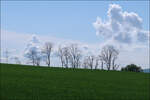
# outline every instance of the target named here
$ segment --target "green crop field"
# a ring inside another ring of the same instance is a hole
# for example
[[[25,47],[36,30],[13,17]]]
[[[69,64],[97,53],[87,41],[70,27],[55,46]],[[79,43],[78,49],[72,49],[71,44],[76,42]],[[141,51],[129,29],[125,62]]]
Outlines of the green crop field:
[[[140,73],[130,72],[108,71],[93,70],[83,69],[72,69],[54,68],[30,66],[21,65],[5,64],[1,64],[0,69],[0,81],[1,85],[0,92],[0,100],[150,100],[150,81],[149,76],[150,74]]]

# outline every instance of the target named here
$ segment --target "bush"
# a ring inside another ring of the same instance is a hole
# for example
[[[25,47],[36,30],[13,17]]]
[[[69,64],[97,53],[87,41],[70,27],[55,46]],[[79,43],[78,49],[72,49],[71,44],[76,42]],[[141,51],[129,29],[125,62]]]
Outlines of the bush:
[[[134,64],[129,64],[131,65],[128,65],[124,68],[121,69],[121,71],[125,71],[138,72],[142,72],[142,71],[141,67],[138,66]]]

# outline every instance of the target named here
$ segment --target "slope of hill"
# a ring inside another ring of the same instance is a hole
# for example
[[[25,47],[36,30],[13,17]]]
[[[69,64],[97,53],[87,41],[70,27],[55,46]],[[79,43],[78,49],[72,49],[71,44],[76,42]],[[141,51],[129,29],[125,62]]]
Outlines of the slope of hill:
[[[1,79],[1,95],[0,100],[149,100],[150,96],[149,97],[150,91],[150,81],[149,76],[150,74],[140,73],[129,72],[107,71],[92,70],[78,69],[74,69],[52,68],[48,68],[38,67],[19,65],[3,64],[2,63],[0,67],[1,71],[0,75]]]

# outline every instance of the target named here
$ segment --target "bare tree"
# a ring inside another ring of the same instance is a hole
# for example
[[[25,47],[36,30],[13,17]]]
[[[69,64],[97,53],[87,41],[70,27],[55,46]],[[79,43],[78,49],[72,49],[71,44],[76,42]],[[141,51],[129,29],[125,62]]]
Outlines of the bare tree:
[[[68,68],[70,55],[69,48],[70,47],[65,47],[63,48],[64,60],[64,64],[66,68]]]
[[[88,56],[84,57],[83,62],[83,68],[87,69],[89,65],[88,62],[88,57],[86,57]]]
[[[34,67],[36,64],[37,53],[34,49],[30,49],[26,55],[24,56],[26,57],[29,59],[29,63],[30,61],[33,65]]]
[[[43,53],[45,58],[47,59],[45,60],[47,65],[50,66],[51,60],[51,54],[53,46],[53,43],[49,42],[46,42],[44,45],[44,47],[42,51],[42,53]],[[39,58],[39,60],[40,60],[40,59]]]
[[[89,69],[93,69],[94,63],[94,59],[96,58],[92,55],[90,56],[88,56],[88,66],[91,68]]]
[[[65,66],[65,68],[68,68],[69,66],[70,53],[69,49],[70,51],[69,46],[61,47],[60,45],[58,49],[57,55],[60,59],[62,67]]]
[[[41,58],[42,57],[37,57],[36,60],[36,62],[35,62],[37,66],[40,66]]]
[[[119,65],[115,64],[116,59],[118,58],[119,52],[118,50],[114,50],[114,53],[112,57],[112,70],[117,70],[119,67]]]
[[[119,67],[119,65],[115,64],[116,58],[117,60],[117,55],[113,55],[115,56],[112,58],[112,68],[113,70],[117,70]]]
[[[99,59],[100,61],[99,57],[95,57],[95,69],[97,69],[99,65]]]
[[[109,69],[110,71],[111,67],[112,62],[114,62],[115,61],[117,56],[118,56],[119,53],[118,50],[116,50],[113,46],[109,45],[107,45],[103,47],[101,53],[101,58],[105,63],[108,71]]]
[[[81,51],[79,49],[77,44],[71,44],[69,47],[69,51],[70,55],[69,60],[72,67],[72,68],[76,68],[79,67],[80,60],[81,56]]]
[[[120,66],[116,64],[113,66],[113,70],[117,70],[119,67]]]
[[[25,57],[28,58],[30,64],[31,63],[32,63],[34,67],[35,65],[38,66],[40,65],[41,58],[42,58],[40,49],[36,47],[34,47],[30,48],[25,54]]]
[[[99,54],[99,58],[101,62],[101,70],[104,70],[104,65],[103,67],[104,63],[103,59]]]
[[[62,68],[64,65],[64,49],[60,46],[59,46],[57,54],[57,55],[60,59]]]
[[[75,65],[78,69],[80,67],[81,63],[80,58],[81,60],[82,54],[81,56],[81,52],[78,52],[76,58]]]

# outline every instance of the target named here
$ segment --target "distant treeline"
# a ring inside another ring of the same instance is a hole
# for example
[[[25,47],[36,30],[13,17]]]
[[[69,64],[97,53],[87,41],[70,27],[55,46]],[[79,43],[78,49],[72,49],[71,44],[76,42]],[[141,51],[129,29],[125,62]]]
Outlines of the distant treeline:
[[[55,52],[56,58],[57,57],[58,57],[60,61],[61,65],[61,67],[66,68],[79,68],[90,69],[111,70],[116,70],[120,67],[119,64],[116,64],[116,60],[118,59],[119,51],[114,46],[110,45],[105,45],[100,52],[94,53],[98,55],[95,55],[91,54],[82,56],[84,51],[80,50],[80,49],[78,46],[78,44],[71,44],[67,46],[62,46],[60,45],[58,49],[55,51],[54,52],[53,46],[54,48],[54,44],[50,42],[46,42],[41,49],[35,47],[31,47],[26,53],[25,57],[28,59],[28,63],[30,63],[34,66],[40,66],[41,62],[45,62],[46,65],[50,67],[51,65],[52,53]],[[125,68],[121,68],[121,71],[127,71],[140,72],[142,71],[141,67],[139,67],[133,64],[129,65],[128,64]],[[16,63],[20,64],[21,63],[19,59],[17,57],[13,59],[15,59]],[[6,54],[7,55],[6,57],[8,60],[8,55]]]

